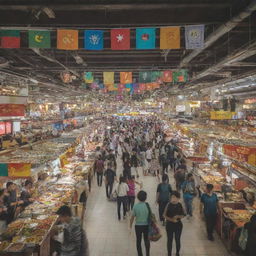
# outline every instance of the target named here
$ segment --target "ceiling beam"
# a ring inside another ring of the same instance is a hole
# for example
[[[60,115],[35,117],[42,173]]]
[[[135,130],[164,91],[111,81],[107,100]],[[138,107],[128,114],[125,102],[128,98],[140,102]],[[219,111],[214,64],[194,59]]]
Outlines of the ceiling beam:
[[[211,34],[208,37],[205,41],[204,46],[202,49],[197,49],[195,50],[187,56],[182,59],[179,66],[182,67],[186,66],[197,56],[203,51],[214,43],[220,38],[227,33],[237,26],[240,22],[251,15],[256,9],[256,0],[253,0],[244,10],[237,15],[221,26]]]
[[[67,11],[100,10],[114,11],[119,10],[148,10],[171,9],[175,9],[179,8],[181,9],[186,8],[188,9],[193,8],[197,9],[202,8],[221,9],[230,7],[230,3],[192,3],[190,2],[185,4],[183,3],[170,3],[148,4],[150,3],[144,4],[109,4],[105,5],[99,4],[47,4],[48,8],[58,11]],[[32,9],[40,9],[47,5],[41,4],[43,5],[34,4],[28,5],[30,4],[23,5],[19,5],[7,4],[5,5],[0,5],[0,10],[9,10],[28,11]]]
[[[192,81],[194,81],[202,78],[209,75],[212,75],[222,69],[223,67],[232,65],[232,64],[240,61],[250,57],[256,54],[256,42],[254,42],[254,43],[247,47],[242,48],[242,49],[235,53],[234,53],[230,56],[228,56],[222,60],[220,62],[201,72],[196,74],[192,79]]]

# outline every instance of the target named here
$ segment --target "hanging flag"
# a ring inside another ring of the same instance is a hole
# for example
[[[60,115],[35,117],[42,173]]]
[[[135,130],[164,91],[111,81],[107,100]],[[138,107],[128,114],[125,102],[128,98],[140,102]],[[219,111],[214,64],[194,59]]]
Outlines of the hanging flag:
[[[167,70],[163,72],[163,82],[172,82],[173,80],[173,72],[171,70]]]
[[[78,30],[57,30],[57,48],[63,50],[77,50],[78,48]]]
[[[20,31],[16,30],[2,30],[1,33],[1,48],[20,48]]]
[[[88,50],[103,50],[103,31],[101,30],[87,30],[85,31],[84,32],[84,48]]]
[[[180,83],[188,81],[188,75],[187,70],[183,69],[176,71],[173,72],[173,82],[176,83]]]
[[[151,80],[151,76],[152,72],[148,71],[143,71],[139,73],[139,82],[142,83],[149,83],[153,80]]]
[[[133,82],[132,79],[132,72],[120,72],[120,83],[123,84],[129,84]]]
[[[160,31],[160,49],[180,49],[180,27],[168,27],[164,28],[161,28]]]
[[[8,165],[5,163],[0,163],[0,176],[3,177],[1,176],[8,177]]]
[[[136,31],[136,48],[139,49],[155,49],[156,35],[156,29],[154,28],[137,28]]]
[[[139,90],[142,92],[146,90],[146,84],[144,83],[140,83],[139,86]]]
[[[94,79],[93,74],[92,72],[85,72],[84,75],[84,79],[85,83],[93,83]]]
[[[158,81],[158,79],[162,78],[163,74],[163,72],[159,71],[153,71],[151,75],[151,79],[153,83],[154,82]]]
[[[32,48],[51,48],[51,44],[50,31],[32,31],[32,30],[28,32],[29,34],[29,47]]]
[[[123,84],[118,84],[118,93],[121,94],[122,94],[125,89],[125,85]]]
[[[104,72],[103,75],[104,79],[104,83],[105,85],[114,84],[114,72]]]
[[[204,47],[204,32],[205,26],[203,25],[193,25],[189,26],[186,26],[185,29],[185,33],[186,49],[199,49]]]
[[[108,91],[117,91],[118,89],[117,84],[109,84],[108,86],[107,84]]]
[[[130,92],[132,88],[132,84],[125,84],[126,91],[129,92]]]
[[[114,50],[129,50],[130,48],[130,29],[112,29],[111,32],[111,49]]]

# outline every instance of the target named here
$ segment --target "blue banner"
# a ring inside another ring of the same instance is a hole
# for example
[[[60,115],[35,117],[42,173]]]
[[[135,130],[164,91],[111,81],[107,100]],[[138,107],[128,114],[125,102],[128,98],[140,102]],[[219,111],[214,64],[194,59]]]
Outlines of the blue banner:
[[[136,48],[139,49],[155,49],[156,47],[155,43],[156,41],[156,29],[154,28],[137,28],[136,31]]]
[[[84,33],[84,48],[88,50],[103,50],[103,31],[101,30],[85,30]]]
[[[186,49],[199,49],[204,47],[204,25],[193,25],[189,26],[186,26],[185,29],[185,33]]]

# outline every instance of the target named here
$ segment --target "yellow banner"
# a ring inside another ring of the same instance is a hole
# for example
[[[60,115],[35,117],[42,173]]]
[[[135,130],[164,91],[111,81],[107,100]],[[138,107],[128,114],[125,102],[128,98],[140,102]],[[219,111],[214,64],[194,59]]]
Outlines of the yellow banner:
[[[24,177],[30,177],[31,175],[31,164],[29,163],[9,163],[8,166],[8,176],[11,177],[23,178]]]
[[[233,116],[236,115],[236,112],[224,111],[211,111],[210,114],[210,119],[213,120],[229,120],[233,119]]]
[[[164,28],[161,28],[160,31],[160,49],[180,49],[180,27],[168,27]]]
[[[104,83],[105,85],[114,84],[114,72],[105,72],[103,73],[104,79]]]

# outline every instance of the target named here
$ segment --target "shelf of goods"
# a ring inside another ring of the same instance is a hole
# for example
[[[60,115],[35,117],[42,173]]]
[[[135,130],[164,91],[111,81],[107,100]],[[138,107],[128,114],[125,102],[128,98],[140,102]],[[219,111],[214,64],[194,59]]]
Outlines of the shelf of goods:
[[[54,214],[60,206],[64,204],[70,205],[75,215],[84,216],[84,206],[79,210],[81,195],[84,191],[87,195],[88,179],[92,174],[92,168],[94,160],[94,152],[96,148],[101,143],[97,142],[88,141],[89,136],[92,132],[92,125],[90,128],[84,129],[67,134],[65,136],[45,142],[36,147],[30,152],[22,151],[16,151],[8,157],[4,156],[3,160],[8,159],[12,161],[19,161],[25,158],[33,164],[41,164],[56,159],[58,154],[61,165],[58,171],[54,172],[52,169],[47,171],[49,175],[44,181],[39,181],[35,184],[36,189],[34,195],[36,201],[27,207],[20,214],[16,220],[8,225],[7,230],[3,233],[0,245],[0,255],[9,256],[47,256],[51,255],[51,239],[54,225],[58,222],[58,217]]]
[[[205,184],[210,183],[214,185],[214,190],[219,199],[221,209],[217,219],[216,229],[227,246],[232,251],[240,253],[238,249],[238,239],[241,228],[249,221],[251,216],[256,213],[256,203],[247,199],[247,194],[256,195],[256,141],[255,136],[244,135],[243,131],[238,132],[234,130],[216,126],[212,126],[206,127],[199,124],[178,124],[170,126],[166,131],[167,137],[169,139],[173,138],[177,139],[177,144],[186,159],[192,161],[193,165],[193,172],[200,194],[204,192]],[[226,160],[227,164],[223,164]]]
[[[248,182],[243,182],[238,178],[233,179],[231,175],[230,179],[230,168],[226,167],[221,168],[221,169],[208,163],[209,164],[202,164],[198,165],[198,168],[194,170],[194,175],[196,179],[196,183],[200,186],[200,193],[204,191],[205,184],[210,183],[214,185],[214,191],[217,195],[219,199],[220,205],[220,212],[218,215],[216,229],[219,234],[230,250],[236,251],[238,247],[238,235],[242,227],[249,221],[251,216],[256,213],[256,202],[248,203],[241,192],[242,189],[246,194],[251,193],[256,194],[256,183],[251,183],[248,179]]]

